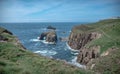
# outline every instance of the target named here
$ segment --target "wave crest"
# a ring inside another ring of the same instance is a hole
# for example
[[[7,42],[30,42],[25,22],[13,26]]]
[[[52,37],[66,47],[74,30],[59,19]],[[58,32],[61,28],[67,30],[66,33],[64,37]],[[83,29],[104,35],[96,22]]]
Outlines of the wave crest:
[[[49,56],[56,55],[58,53],[56,51],[50,50],[41,50],[33,52],[35,53],[39,53],[44,56]]]

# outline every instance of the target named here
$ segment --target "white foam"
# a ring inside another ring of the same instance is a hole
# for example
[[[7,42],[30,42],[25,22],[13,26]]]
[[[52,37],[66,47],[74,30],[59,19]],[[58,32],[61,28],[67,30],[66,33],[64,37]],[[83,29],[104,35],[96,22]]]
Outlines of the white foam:
[[[86,66],[84,65],[79,64],[76,60],[77,60],[77,57],[74,57],[71,61],[70,63],[69,61],[69,63],[74,65],[80,68],[84,68],[85,70]]]
[[[72,52],[70,53],[77,56],[79,53],[77,52]]]
[[[38,39],[30,39],[31,42],[39,42],[39,41],[45,44],[55,44],[55,42],[48,42],[45,40],[39,40],[39,37],[36,38]]]
[[[46,28],[42,28],[41,30],[48,30]]]
[[[38,39],[29,39],[31,40],[29,41],[36,42],[41,41]]]
[[[72,49],[67,43],[66,41],[67,48],[74,52],[78,52],[79,50]]]
[[[40,54],[45,56],[49,56],[57,54],[57,52],[52,50],[41,50],[33,52],[36,53],[40,53]]]
[[[40,40],[42,43],[47,44],[55,44],[55,42],[48,42],[45,40]]]

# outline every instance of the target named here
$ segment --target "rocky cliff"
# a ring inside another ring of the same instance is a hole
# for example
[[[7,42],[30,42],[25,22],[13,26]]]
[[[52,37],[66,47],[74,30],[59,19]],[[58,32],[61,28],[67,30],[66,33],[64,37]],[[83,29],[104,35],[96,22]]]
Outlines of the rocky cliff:
[[[79,53],[77,58],[77,62],[79,62],[81,64],[87,65],[89,62],[90,61],[93,59],[98,58],[100,55],[100,46],[94,46],[90,48],[85,48],[85,47],[81,49]]]
[[[79,53],[77,59],[77,63],[78,61],[81,65],[82,64],[86,65],[90,60],[98,57],[100,53],[100,46],[95,46],[88,48],[85,47],[86,44],[95,39],[97,39],[101,37],[101,34],[96,32],[82,32],[76,33],[74,29],[77,29],[75,28],[73,28],[71,33],[69,37],[68,44],[72,49],[79,50]],[[79,29],[81,29],[81,26],[83,30],[83,25],[81,25],[80,24]],[[86,28],[88,27],[84,25],[84,28]],[[78,29],[78,27],[76,28]]]
[[[74,26],[71,33],[70,34],[68,42],[68,44],[71,48],[75,50],[79,50],[79,54],[77,56],[77,62],[80,62],[78,63],[83,64],[87,66],[87,68],[92,69],[95,71],[96,71],[103,74],[104,73],[108,72],[109,73],[119,73],[118,67],[119,69],[120,67],[120,66],[114,66],[117,65],[118,65],[118,58],[120,58],[120,55],[118,55],[118,52],[120,51],[120,44],[119,46],[120,42],[120,19],[105,19],[107,20],[103,20],[98,22],[85,25],[82,25]],[[109,67],[110,71],[109,72],[106,68],[108,62],[109,63]],[[112,50],[110,50],[112,51],[108,50],[112,48],[117,48],[117,50]],[[110,56],[114,57],[111,55],[115,55],[114,58],[114,62]],[[117,72],[113,72],[113,67],[117,68],[114,70]],[[112,61],[113,65],[112,64],[110,65],[111,62],[109,61]],[[115,61],[117,61],[117,62],[115,65]],[[100,68],[104,68],[102,69],[100,71]],[[114,52],[114,54],[112,53],[109,52]],[[118,51],[117,53],[116,51],[117,51]],[[107,61],[106,59],[107,57]]]
[[[86,44],[92,40],[93,40],[98,38],[102,35],[96,32],[86,33],[77,33],[77,34],[73,32],[72,31],[69,37],[68,45],[73,49],[78,50],[82,50],[80,49],[86,45],[84,44]]]

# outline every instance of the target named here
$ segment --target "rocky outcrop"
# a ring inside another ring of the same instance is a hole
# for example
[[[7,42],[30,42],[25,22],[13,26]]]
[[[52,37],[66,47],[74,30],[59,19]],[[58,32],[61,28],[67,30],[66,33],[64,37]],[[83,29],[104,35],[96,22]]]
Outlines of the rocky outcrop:
[[[52,42],[56,43],[57,41],[57,35],[55,31],[51,32],[49,32],[46,37],[46,41],[48,42]]]
[[[77,27],[73,28],[73,29],[69,37],[68,44],[72,49],[79,50],[79,53],[77,57],[77,62],[79,62],[81,64],[87,65],[86,64],[90,62],[88,61],[92,61],[91,60],[96,58],[100,56],[99,53],[100,55],[100,46],[94,46],[87,48],[84,46],[87,44],[91,41],[95,39],[97,39],[101,37],[101,34],[97,32],[89,32],[85,30],[90,29],[91,29],[91,28],[84,26],[81,26]]]
[[[42,32],[39,38],[39,40],[45,40],[46,37],[49,32],[44,32],[43,34]]]
[[[56,43],[57,41],[57,35],[55,31],[50,31],[52,32],[45,32],[41,34],[39,40],[45,40],[47,42],[51,42]]]
[[[85,46],[85,44],[86,44],[92,40],[95,39],[99,38],[99,37],[102,35],[96,32],[86,33],[74,33],[72,32],[69,37],[68,45],[73,49],[78,50]]]
[[[8,41],[8,38],[4,37],[5,36],[0,35],[0,42],[4,41]]]
[[[3,33],[7,33],[11,35],[13,35],[11,32],[1,27],[0,28],[0,34]]]
[[[50,26],[48,26],[47,29],[57,30],[55,29],[57,28]]]
[[[90,63],[88,62],[92,60],[90,59],[94,59],[99,57],[100,55],[100,46],[94,46],[90,48],[84,48],[86,47],[82,48],[82,51],[81,49],[79,55],[78,53],[77,62],[78,62],[85,65],[88,63]]]

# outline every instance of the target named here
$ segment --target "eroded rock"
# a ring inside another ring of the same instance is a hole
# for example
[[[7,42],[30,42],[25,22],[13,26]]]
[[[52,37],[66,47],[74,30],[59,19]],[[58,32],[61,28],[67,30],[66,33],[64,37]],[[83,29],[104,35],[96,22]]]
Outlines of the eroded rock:
[[[89,33],[76,33],[78,34],[74,33],[71,33],[69,37],[68,45],[73,49],[78,50],[85,46],[85,44],[86,44],[92,40],[95,39],[100,38],[101,34],[100,34],[96,32],[93,32]]]
[[[78,53],[77,62],[78,62],[85,65],[92,59],[98,58],[100,55],[100,46],[94,46],[90,48],[85,48],[85,47],[81,49],[79,55]]]
[[[40,35],[39,40],[45,40],[47,42],[51,42],[56,43],[57,41],[57,35],[55,31],[51,31],[49,32],[45,32]]]

